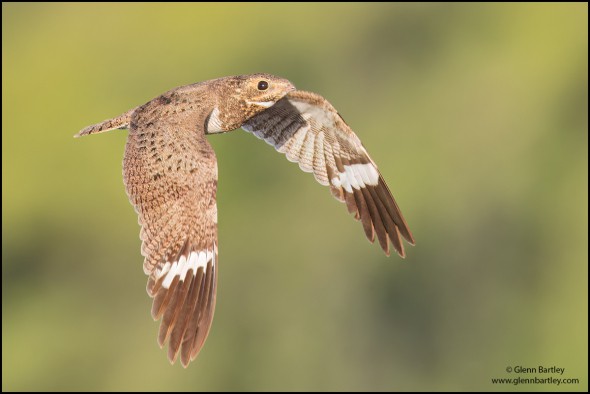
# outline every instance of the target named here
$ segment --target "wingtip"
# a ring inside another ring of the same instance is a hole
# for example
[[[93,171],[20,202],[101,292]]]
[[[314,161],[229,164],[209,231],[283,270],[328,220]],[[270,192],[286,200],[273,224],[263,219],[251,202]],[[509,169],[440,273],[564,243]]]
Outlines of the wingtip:
[[[406,258],[406,253],[404,245],[402,240],[400,236],[399,238],[399,233],[397,233],[399,245],[398,246],[400,247],[396,247],[394,244],[394,248],[399,256],[404,259]]]
[[[404,221],[405,227],[404,229],[400,228],[400,231],[402,236],[410,245],[415,246],[415,240],[412,233],[409,229],[407,225]],[[402,232],[401,230],[406,230]]]
[[[174,350],[170,345],[168,348],[168,358],[169,362],[173,365],[175,364],[177,358],[178,352]]]
[[[403,259],[407,258],[406,257],[406,255],[404,251],[400,252],[396,250],[396,254]],[[391,251],[384,251],[384,253],[386,256],[387,257],[391,257]]]
[[[385,254],[385,255],[389,257],[391,255],[391,251],[389,247],[389,242],[386,237],[385,242],[386,242],[385,245],[381,244],[381,246]]]
[[[187,360],[186,360],[181,357],[180,359],[182,367],[185,369],[187,369],[191,361],[190,358]]]

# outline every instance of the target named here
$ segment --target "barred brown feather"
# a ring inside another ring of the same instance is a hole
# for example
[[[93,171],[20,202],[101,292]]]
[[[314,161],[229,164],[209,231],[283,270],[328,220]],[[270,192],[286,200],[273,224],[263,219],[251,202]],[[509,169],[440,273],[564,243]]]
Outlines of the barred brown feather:
[[[148,275],[147,292],[153,299],[151,315],[155,319],[161,319],[158,342],[161,347],[168,343],[168,358],[173,364],[178,357],[184,367],[197,357],[209,333],[215,309],[218,270],[216,193],[217,187],[217,164],[215,153],[204,136],[242,127],[273,146],[306,172],[311,172],[319,183],[330,188],[331,193],[361,222],[366,236],[373,243],[376,235],[383,250],[389,255],[389,241],[402,257],[404,252],[400,234],[411,244],[414,240],[386,184],[358,138],[328,102],[318,94],[296,91],[289,81],[265,73],[222,78],[177,88],[119,116],[85,128],[75,136],[94,134],[120,128],[130,128],[123,163],[124,182],[128,196],[138,215],[144,273]]]
[[[346,204],[348,210],[356,219],[361,221],[366,236],[372,243],[376,235],[382,249],[389,255],[389,240],[400,256],[404,257],[405,253],[400,235],[413,245],[414,239],[392,195],[373,161],[369,156],[359,139],[329,102],[315,93],[300,91],[294,91],[289,93],[272,107],[260,113],[245,123],[242,128],[274,146],[277,151],[285,154],[288,160],[297,162],[303,171],[312,172],[319,183],[330,187],[334,197]],[[355,183],[354,185],[342,182]]]

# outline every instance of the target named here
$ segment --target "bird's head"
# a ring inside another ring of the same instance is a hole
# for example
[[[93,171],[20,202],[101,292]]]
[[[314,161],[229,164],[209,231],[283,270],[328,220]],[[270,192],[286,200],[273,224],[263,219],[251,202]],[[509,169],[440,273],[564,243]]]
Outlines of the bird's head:
[[[214,82],[217,93],[216,105],[207,119],[206,129],[208,134],[230,131],[238,128],[250,118],[272,106],[289,92],[295,90],[293,84],[285,79],[268,74],[252,74],[218,79]]]

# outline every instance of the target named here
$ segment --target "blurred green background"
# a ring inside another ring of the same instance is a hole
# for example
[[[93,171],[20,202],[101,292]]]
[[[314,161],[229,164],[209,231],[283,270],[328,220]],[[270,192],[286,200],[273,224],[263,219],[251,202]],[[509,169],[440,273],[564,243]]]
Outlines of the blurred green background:
[[[2,4],[2,390],[588,390],[588,364],[588,12],[588,4]],[[264,143],[242,131],[210,137],[219,159],[219,220],[220,274],[217,309],[211,334],[197,361],[187,369],[170,365],[156,341],[158,326],[150,317],[151,299],[146,295],[137,219],[123,188],[121,170],[126,130],[79,139],[71,138],[80,128],[119,114],[177,86],[224,76],[264,71],[290,79],[298,88],[318,92],[330,100],[360,137],[387,180],[418,242],[405,259],[385,257],[328,191]],[[506,366],[557,366],[567,369],[562,377],[581,379],[578,385],[492,385],[491,378],[549,376],[508,374]]]

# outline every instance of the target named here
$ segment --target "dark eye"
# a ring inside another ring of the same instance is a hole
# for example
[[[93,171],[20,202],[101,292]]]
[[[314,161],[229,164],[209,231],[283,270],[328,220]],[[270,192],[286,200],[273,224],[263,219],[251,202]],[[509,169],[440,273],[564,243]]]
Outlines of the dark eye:
[[[260,90],[264,90],[268,89],[268,82],[263,80],[258,83],[258,89]]]

